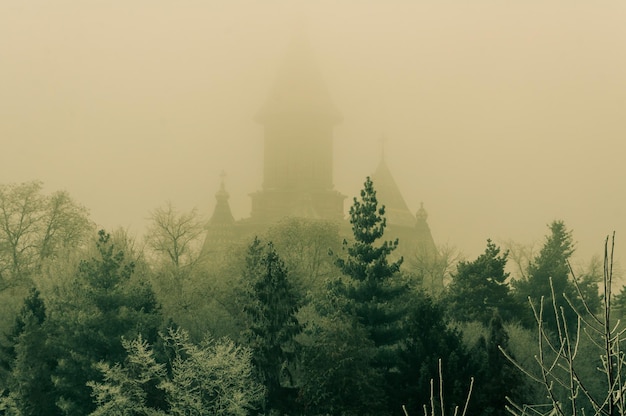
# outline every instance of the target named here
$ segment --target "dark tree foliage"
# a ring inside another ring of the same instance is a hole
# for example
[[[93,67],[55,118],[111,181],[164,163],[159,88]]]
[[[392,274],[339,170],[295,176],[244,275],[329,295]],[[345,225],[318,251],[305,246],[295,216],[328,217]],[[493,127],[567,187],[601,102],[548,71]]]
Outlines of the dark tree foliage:
[[[563,307],[567,324],[571,328],[576,328],[577,314],[568,304],[566,296],[580,312],[584,313],[579,294],[570,276],[569,260],[575,249],[571,231],[567,229],[563,221],[553,221],[549,226],[550,231],[539,254],[535,257],[529,266],[527,279],[514,281],[515,291],[520,303],[525,301],[527,306],[529,296],[538,311],[541,298],[543,297],[544,314],[543,318],[548,327],[556,331],[556,322],[553,307],[553,301],[558,308]],[[582,294],[592,307],[600,304],[597,289],[597,285],[592,282],[587,282],[582,286],[586,292]],[[534,327],[535,321],[529,306],[527,307],[523,322],[530,327]],[[551,292],[550,279],[554,290],[554,299]]]
[[[259,239],[255,239],[249,247],[244,278],[248,280],[247,298],[244,308],[248,321],[246,333],[248,344],[253,349],[253,362],[267,391],[266,410],[286,411],[290,401],[290,392],[294,392],[290,366],[294,363],[297,347],[294,339],[303,329],[296,316],[300,306],[300,300],[288,279],[287,270],[270,242],[264,249]]]
[[[571,231],[566,229],[564,222],[560,221],[554,221],[549,226],[550,232],[539,254],[530,265],[528,273],[530,286],[529,295],[545,295],[550,293],[549,278],[552,278],[552,282],[556,293],[563,293],[567,285],[569,273],[568,261],[575,249]]]
[[[443,306],[435,302],[425,293],[417,293],[411,303],[409,313],[404,331],[405,337],[399,356],[399,372],[392,378],[390,405],[394,414],[399,414],[400,406],[404,404],[410,415],[423,414],[423,406],[430,403],[430,379],[439,380],[438,363],[442,359],[444,404],[450,407],[444,410],[446,414],[456,406],[463,407],[471,377],[475,374],[475,367],[458,331],[449,327],[446,320]],[[436,414],[444,414],[439,409],[435,409]]]
[[[484,253],[473,261],[461,261],[457,266],[457,271],[452,277],[452,281],[446,291],[446,300],[448,307],[448,311],[452,319],[459,321],[479,321],[485,325],[489,324],[494,312],[497,311],[508,320],[516,318],[516,306],[507,281],[509,274],[505,270],[508,252],[501,253],[500,248],[494,244],[491,240],[487,240],[487,246]]]
[[[507,397],[516,402],[520,402],[529,396],[530,388],[526,378],[502,352],[501,347],[510,357],[515,358],[509,349],[509,336],[503,325],[502,319],[496,309],[489,324],[489,337],[486,339],[482,336],[473,352],[474,358],[478,364],[474,393],[471,403],[472,414],[479,414],[485,416],[503,416],[508,414],[505,406],[509,404]]]
[[[335,279],[327,282],[325,294],[314,299],[314,308],[318,316],[308,324],[304,332],[303,349],[301,365],[302,380],[300,386],[299,399],[305,414],[316,415],[322,414],[361,415],[381,415],[386,411],[385,381],[383,369],[371,365],[376,360],[377,350],[366,329],[357,320],[354,315],[345,313],[349,300],[345,298],[345,285],[341,280]]]
[[[58,396],[57,404],[65,415],[84,415],[95,409],[90,396],[91,391],[86,383],[91,380],[99,381],[102,374],[94,367],[97,362],[115,363],[123,361],[127,355],[121,342],[122,338],[133,339],[140,335],[148,342],[155,342],[162,322],[160,310],[151,287],[144,281],[133,279],[135,264],[127,260],[125,252],[117,249],[107,233],[100,230],[96,244],[97,255],[91,259],[81,261],[75,278],[76,298],[68,301],[63,310],[58,311],[58,316],[52,336],[59,360],[59,364],[54,374]],[[148,400],[161,400],[156,397],[152,397]]]
[[[407,312],[407,304],[411,302],[408,289],[399,272],[403,259],[392,261],[390,257],[398,245],[398,241],[382,241],[386,225],[385,210],[384,206],[379,207],[373,183],[368,176],[360,193],[360,199],[355,198],[350,211],[350,222],[352,226],[353,239],[350,243],[344,241],[345,258],[336,258],[336,265],[346,278],[336,284],[337,293],[345,299],[339,303],[342,312],[355,321],[353,325],[362,327],[375,348],[370,364],[372,371],[382,374],[384,383],[380,388],[385,398],[390,399],[398,392],[392,390],[400,365],[399,351],[406,335],[403,325]],[[400,409],[400,404],[392,401],[382,400],[387,407],[384,411],[393,412]]]
[[[302,366],[303,380],[300,387],[299,400],[306,414],[314,415],[325,414],[335,414],[360,416],[383,414],[385,409],[384,380],[382,371],[371,365],[377,351],[364,328],[342,314],[334,314],[323,318],[313,324],[311,328],[307,328],[307,334],[314,341],[303,348]]]
[[[613,296],[611,307],[613,313],[616,318],[623,320],[626,316],[626,285],[621,287],[620,292]]]
[[[406,293],[406,288],[392,277],[397,276],[403,258],[391,263],[389,257],[398,245],[398,241],[378,241],[383,237],[386,226],[385,210],[384,206],[378,207],[375,190],[371,179],[367,177],[359,201],[356,197],[349,212],[354,240],[350,243],[344,240],[344,249],[347,253],[347,258],[336,258],[336,265],[349,280],[346,284],[345,296],[351,301],[352,311],[369,333],[370,338],[377,347],[392,345],[402,336],[399,327],[405,311],[401,306],[400,297]]]
[[[21,415],[46,416],[55,413],[54,390],[51,374],[56,363],[47,344],[47,338],[44,326],[46,319],[46,309],[38,290],[33,288],[25,299],[10,336],[12,347],[7,355],[10,360],[7,364],[9,372],[7,381],[11,406],[10,410]]]
[[[40,297],[39,291],[35,288],[31,288],[29,294],[24,300],[20,313],[16,316],[15,321],[8,334],[4,338],[0,347],[0,364],[2,369],[10,371],[11,366],[16,357],[15,345],[18,341],[20,336],[24,331],[28,323],[37,323],[40,327],[46,319],[46,314],[44,302]]]

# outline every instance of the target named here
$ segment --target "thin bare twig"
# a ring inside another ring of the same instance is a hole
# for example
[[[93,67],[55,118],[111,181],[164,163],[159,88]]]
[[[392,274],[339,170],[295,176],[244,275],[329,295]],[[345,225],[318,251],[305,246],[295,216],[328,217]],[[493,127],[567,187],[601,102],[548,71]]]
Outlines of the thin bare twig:
[[[568,393],[569,408],[568,413],[575,416],[579,414],[586,415],[585,409],[580,406],[581,393],[588,401],[593,409],[593,416],[624,416],[626,409],[626,386],[623,379],[626,362],[626,355],[621,349],[621,342],[626,332],[626,328],[622,328],[620,320],[612,323],[612,286],[614,259],[615,233],[613,234],[609,251],[609,237],[605,240],[603,274],[602,280],[604,297],[600,314],[593,311],[584,296],[579,283],[569,262],[568,266],[578,296],[583,304],[580,309],[563,293],[568,306],[573,310],[577,317],[576,328],[569,328],[565,307],[557,305],[552,279],[550,283],[552,306],[556,327],[555,339],[546,329],[543,321],[544,313],[544,297],[537,306],[529,300],[537,325],[538,335],[538,353],[535,357],[541,372],[540,376],[535,375],[512,359],[506,352],[500,349],[508,360],[534,381],[543,385],[551,402],[546,405],[548,410],[544,412],[540,407],[515,404],[507,398],[510,404],[506,406],[507,411],[517,416],[535,415],[565,415],[563,408],[557,397],[555,387],[565,389]],[[585,336],[598,351],[603,364],[600,369],[606,375],[607,391],[598,397],[594,396],[579,375],[575,361],[578,355],[582,336]]]

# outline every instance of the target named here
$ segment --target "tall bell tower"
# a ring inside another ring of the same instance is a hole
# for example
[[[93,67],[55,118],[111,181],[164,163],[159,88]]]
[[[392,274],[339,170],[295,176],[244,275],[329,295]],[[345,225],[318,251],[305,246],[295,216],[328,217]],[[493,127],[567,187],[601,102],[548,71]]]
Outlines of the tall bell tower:
[[[288,47],[286,55],[267,100],[255,119],[262,125],[264,133],[264,164],[262,189],[252,195],[252,208],[251,219],[256,222],[272,222],[286,216],[341,220],[343,216],[343,201],[346,197],[334,190],[333,177],[333,127],[341,121],[341,117],[334,105],[313,58],[312,49],[304,34],[300,33],[293,37]]]

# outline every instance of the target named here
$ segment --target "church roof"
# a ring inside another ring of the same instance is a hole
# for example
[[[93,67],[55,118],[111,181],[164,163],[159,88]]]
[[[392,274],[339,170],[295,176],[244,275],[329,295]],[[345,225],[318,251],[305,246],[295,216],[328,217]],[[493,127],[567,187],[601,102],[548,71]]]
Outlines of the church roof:
[[[416,219],[409,209],[388,167],[383,156],[376,170],[372,176],[372,180],[376,191],[379,204],[385,205],[387,224],[392,225],[397,225],[410,227],[414,227],[416,223]]]
[[[329,91],[315,62],[313,51],[307,38],[303,33],[297,33],[292,38],[288,46],[286,55],[272,89],[267,100],[258,113],[257,120],[263,124],[269,122],[279,116],[301,116],[324,119],[334,124],[341,120],[341,116],[333,103]]]

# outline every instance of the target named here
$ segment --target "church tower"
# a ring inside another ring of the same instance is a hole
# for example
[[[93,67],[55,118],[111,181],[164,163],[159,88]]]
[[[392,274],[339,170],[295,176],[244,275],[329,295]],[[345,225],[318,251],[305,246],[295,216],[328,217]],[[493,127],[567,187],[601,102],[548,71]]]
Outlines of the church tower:
[[[225,174],[223,171],[221,175],[220,189],[216,192],[215,197],[216,201],[214,210],[212,215],[206,226],[207,233],[202,250],[203,254],[213,256],[217,253],[221,253],[232,243],[239,237],[236,234],[236,223],[231,211],[228,201],[229,195],[225,188]]]
[[[344,196],[333,187],[333,130],[341,119],[314,59],[311,47],[303,34],[298,34],[289,43],[286,54],[267,99],[258,112],[256,119],[263,130],[264,149],[263,158],[263,179],[261,189],[251,195],[252,208],[250,217],[234,220],[229,205],[223,177],[220,189],[215,196],[216,200],[213,215],[207,225],[207,234],[203,250],[207,264],[231,255],[233,246],[256,236],[262,236],[269,228],[286,217],[295,217],[303,219],[332,221],[339,225],[340,232],[347,238],[351,237],[350,225],[344,216]],[[412,267],[422,278],[424,285],[435,293],[443,289],[443,275],[439,271],[439,258],[427,221],[427,214],[423,206],[415,213],[410,210],[390,170],[383,153],[380,163],[372,176],[379,203],[385,205],[387,225],[385,239],[399,239],[400,243],[394,254],[405,258],[405,265]]]
[[[262,125],[264,134],[264,165],[262,189],[252,195],[251,221],[259,223],[270,223],[287,216],[336,220],[342,220],[344,196],[334,189],[333,178],[333,127],[341,121],[341,117],[334,105],[313,58],[312,49],[304,34],[298,34],[291,41],[276,80],[267,100],[255,119]]]

